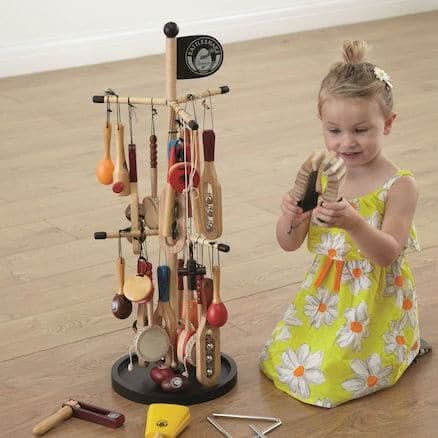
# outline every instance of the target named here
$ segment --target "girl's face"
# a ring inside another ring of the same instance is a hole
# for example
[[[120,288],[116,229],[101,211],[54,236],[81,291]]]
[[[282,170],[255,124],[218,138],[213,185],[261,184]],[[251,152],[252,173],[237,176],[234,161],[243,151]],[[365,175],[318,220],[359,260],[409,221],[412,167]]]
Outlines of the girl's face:
[[[335,151],[344,161],[347,167],[356,167],[364,165],[372,161],[380,155],[384,136],[390,133],[396,114],[392,112],[386,119],[378,103],[375,99],[358,98],[330,97],[323,103],[320,117],[322,124],[324,138],[326,146],[329,151]]]

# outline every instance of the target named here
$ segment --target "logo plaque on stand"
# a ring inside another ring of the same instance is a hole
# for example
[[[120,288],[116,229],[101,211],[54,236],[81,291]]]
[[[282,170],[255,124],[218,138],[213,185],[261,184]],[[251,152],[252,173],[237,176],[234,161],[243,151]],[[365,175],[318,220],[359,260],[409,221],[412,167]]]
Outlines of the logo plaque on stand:
[[[191,79],[205,77],[212,75],[219,69],[223,61],[223,47],[215,38],[205,35],[198,35],[194,36],[181,37],[177,38],[177,79]]]

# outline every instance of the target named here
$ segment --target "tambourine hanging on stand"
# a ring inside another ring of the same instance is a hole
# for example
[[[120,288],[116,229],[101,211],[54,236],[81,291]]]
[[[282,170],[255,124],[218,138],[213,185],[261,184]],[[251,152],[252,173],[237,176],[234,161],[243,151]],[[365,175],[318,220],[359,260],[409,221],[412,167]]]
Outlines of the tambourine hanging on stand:
[[[337,157],[335,152],[331,151],[314,151],[302,165],[297,175],[294,186],[289,192],[290,196],[298,201],[298,206],[302,208],[304,212],[314,209],[318,204],[320,199],[327,202],[335,202],[339,200],[339,188],[346,172],[346,168],[344,162],[341,158]],[[321,180],[323,176],[327,178],[327,184],[322,184]],[[289,232],[292,230],[293,225],[292,223]]]

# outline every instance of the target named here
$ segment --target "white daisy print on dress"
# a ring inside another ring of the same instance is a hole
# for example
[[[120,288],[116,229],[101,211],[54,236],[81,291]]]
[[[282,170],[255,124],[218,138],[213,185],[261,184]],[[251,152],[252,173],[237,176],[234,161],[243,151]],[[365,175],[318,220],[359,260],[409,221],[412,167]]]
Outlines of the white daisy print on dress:
[[[351,206],[358,212],[359,212],[360,208],[360,204],[358,199],[356,198],[354,198],[348,201]]]
[[[345,311],[344,314],[346,320],[346,324],[338,331],[336,341],[340,348],[350,348],[354,351],[362,351],[362,341],[369,336],[369,318],[367,310],[367,305],[365,302],[361,302],[356,308],[350,308]]]
[[[288,327],[284,325],[279,330],[276,335],[275,340],[282,341],[286,341],[290,339],[291,335],[291,334]]]
[[[417,338],[411,347],[408,353],[407,358],[407,365],[409,366],[419,353],[420,345],[418,339],[419,338]]]
[[[309,345],[303,344],[295,351],[288,349],[282,355],[282,363],[276,369],[280,382],[287,384],[292,393],[299,396],[304,399],[308,399],[310,395],[310,385],[315,385],[323,383],[325,379],[321,369],[321,365],[323,357],[323,351],[318,351],[311,354]]]
[[[344,268],[342,274],[342,283],[350,283],[350,288],[353,295],[358,295],[361,290],[366,290],[370,289],[372,283],[369,276],[373,269],[371,263],[366,259],[362,260],[353,260],[345,262]]]
[[[403,299],[401,305],[401,309],[403,313],[402,321],[404,325],[409,325],[413,328],[415,328],[417,324],[417,309],[416,296],[415,292],[410,283],[407,283],[405,289],[404,287],[402,291],[403,295]]]
[[[305,297],[306,304],[304,308],[304,312],[310,319],[311,325],[318,329],[324,324],[329,326],[332,325],[338,314],[337,307],[339,299],[338,295],[332,293],[325,288],[320,287],[317,291],[317,297],[309,294]]]
[[[402,257],[398,257],[387,270],[386,275],[386,285],[385,289],[383,293],[384,296],[394,296],[397,306],[401,307],[403,299],[403,288],[405,285],[405,280],[403,276],[402,277],[401,267],[403,259]]]
[[[405,339],[404,332],[405,324],[403,320],[398,321],[391,321],[390,327],[390,331],[384,334],[383,336],[385,343],[385,352],[394,354],[396,356],[398,363],[402,363],[405,359],[408,350]]]
[[[315,405],[318,406],[326,408],[331,408],[332,406],[332,401],[330,399],[326,398],[322,400],[320,399],[318,399],[315,403]]]
[[[302,321],[298,318],[295,316],[297,312],[296,306],[293,303],[288,306],[282,320],[284,321],[286,325],[291,326],[300,326],[302,325]]]
[[[412,224],[408,238],[407,244],[406,247],[417,251],[421,251],[421,247],[417,237],[417,233],[415,225],[416,224]]]
[[[353,394],[353,398],[358,398],[374,392],[387,386],[389,382],[389,377],[392,371],[392,366],[387,366],[382,369],[381,358],[377,353],[374,353],[365,360],[355,359],[351,361],[351,368],[357,376],[355,378],[347,380],[342,383],[343,388]]]
[[[374,228],[381,229],[382,223],[382,217],[378,211],[375,211],[372,215],[364,219]]]
[[[345,234],[339,234],[333,235],[329,233],[325,233],[321,235],[321,240],[319,244],[315,246],[315,251],[319,254],[323,255],[327,255],[330,259],[339,260],[343,260],[346,254],[350,249],[350,245],[347,243],[345,243]]]
[[[319,261],[316,257],[313,261],[311,266],[304,280],[301,285],[301,289],[308,289],[311,287],[313,280],[314,276],[316,273],[318,269],[319,265]]]
[[[264,345],[259,357],[260,362],[262,362],[266,361],[269,357],[269,348],[273,341],[273,340],[271,337]]]
[[[384,189],[379,192],[377,198],[384,203],[386,202],[388,191],[385,187]]]

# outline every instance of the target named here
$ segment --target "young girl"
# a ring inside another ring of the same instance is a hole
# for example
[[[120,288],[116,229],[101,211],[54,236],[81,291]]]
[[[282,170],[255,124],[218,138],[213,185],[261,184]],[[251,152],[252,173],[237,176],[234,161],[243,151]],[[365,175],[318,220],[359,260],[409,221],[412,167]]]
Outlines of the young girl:
[[[393,111],[392,85],[388,75],[380,68],[364,60],[367,47],[363,41],[346,41],[343,46],[343,61],[334,65],[322,82],[319,94],[318,110],[326,147],[344,160],[347,172],[338,192],[342,198],[339,202],[325,202],[311,211],[303,213],[289,193],[282,196],[282,213],[277,224],[277,239],[283,250],[292,251],[299,249],[307,235],[308,248],[316,256],[295,299],[275,328],[261,355],[261,370],[281,390],[303,402],[325,407],[333,407],[392,385],[397,381],[419,352],[420,343],[415,286],[411,271],[404,254],[408,247],[419,249],[413,222],[418,195],[416,184],[410,172],[399,168],[382,154],[384,137],[390,134],[396,115]]]

